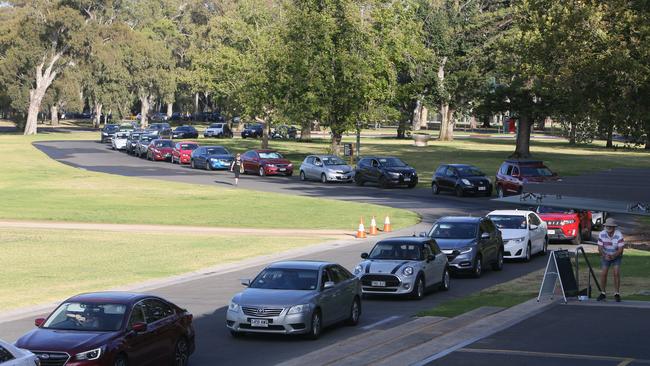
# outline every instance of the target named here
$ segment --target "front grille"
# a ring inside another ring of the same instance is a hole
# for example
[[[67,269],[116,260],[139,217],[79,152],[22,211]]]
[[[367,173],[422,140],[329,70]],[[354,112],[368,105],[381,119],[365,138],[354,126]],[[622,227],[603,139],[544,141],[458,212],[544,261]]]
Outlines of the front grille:
[[[558,227],[561,226],[561,221],[557,220],[549,220],[548,222],[547,220],[547,225],[550,226],[554,226]]]
[[[242,307],[244,314],[248,316],[259,317],[274,317],[279,316],[282,312],[284,308],[268,308],[246,307]]]
[[[287,168],[288,166],[288,164],[277,164],[275,165],[279,168]]]
[[[390,275],[384,275],[371,274],[362,276],[361,281],[363,286],[372,286],[372,281],[382,281],[386,282],[386,287],[398,287],[400,284],[400,280],[396,276]]]
[[[363,290],[367,291],[378,292],[395,292],[398,290],[395,288],[390,288],[372,287],[363,287]]]
[[[269,324],[268,327],[253,327],[249,324],[240,324],[240,328],[245,329],[258,330],[262,330],[262,331],[266,330],[279,331],[283,331],[285,330],[284,326],[280,325],[273,325]]]
[[[39,358],[41,366],[62,366],[66,364],[70,357],[67,353],[59,352],[43,352],[33,351],[34,354]]]

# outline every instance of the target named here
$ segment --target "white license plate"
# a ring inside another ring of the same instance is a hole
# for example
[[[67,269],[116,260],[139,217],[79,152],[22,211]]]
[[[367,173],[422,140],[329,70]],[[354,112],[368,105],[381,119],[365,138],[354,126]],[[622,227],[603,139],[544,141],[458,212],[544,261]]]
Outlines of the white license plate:
[[[282,172],[286,171],[286,168],[280,168],[279,171],[283,171]]]
[[[268,327],[268,320],[266,319],[252,319],[250,320],[252,328],[253,327]]]
[[[555,230],[548,230],[548,234],[555,234]]]
[[[410,182],[411,180],[411,178],[404,178],[405,183],[406,182]]]
[[[485,191],[486,189],[486,187],[478,187],[478,190],[481,191]]]
[[[386,282],[384,281],[372,281],[371,284],[374,287],[384,287],[386,286]]]

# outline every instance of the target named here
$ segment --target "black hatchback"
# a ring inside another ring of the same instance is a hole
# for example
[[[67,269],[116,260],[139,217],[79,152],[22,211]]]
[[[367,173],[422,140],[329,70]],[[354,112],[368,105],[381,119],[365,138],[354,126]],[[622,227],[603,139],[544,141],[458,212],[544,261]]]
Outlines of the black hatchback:
[[[257,138],[262,137],[263,133],[263,126],[260,124],[253,124],[245,126],[241,133],[241,137],[245,139],[246,137]]]
[[[192,126],[187,125],[183,125],[176,128],[172,131],[172,138],[175,139],[196,138],[198,138],[198,131]]]
[[[493,187],[491,181],[486,177],[484,173],[477,168],[471,165],[461,164],[443,164],[438,167],[432,177],[432,193],[437,195],[441,191],[449,191],[454,192],[457,196],[461,197],[467,194],[491,196]]]
[[[405,185],[409,188],[414,188],[418,183],[418,176],[416,170],[400,159],[395,157],[365,157],[359,161],[355,170],[355,181],[357,185],[362,186],[367,182],[376,183],[382,188],[386,188],[393,186]]]

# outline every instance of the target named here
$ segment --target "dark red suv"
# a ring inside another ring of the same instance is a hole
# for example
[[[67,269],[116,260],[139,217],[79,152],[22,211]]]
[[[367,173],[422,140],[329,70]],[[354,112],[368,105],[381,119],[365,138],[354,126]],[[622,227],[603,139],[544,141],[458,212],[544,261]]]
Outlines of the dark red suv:
[[[291,176],[293,173],[293,164],[279,153],[272,150],[249,150],[241,156],[244,170],[247,173],[259,174],[260,176],[273,175],[282,175]]]
[[[77,295],[64,301],[46,319],[40,318],[35,321],[37,328],[22,336],[16,343],[17,347],[29,350],[38,357],[43,365],[60,366],[116,366],[139,365],[186,365],[189,357],[195,349],[195,334],[192,323],[193,316],[185,310],[161,298],[143,294],[120,292],[101,292]]]
[[[558,180],[557,174],[552,172],[549,168],[544,165],[542,161],[534,160],[506,160],[500,167],[496,174],[495,185],[498,198],[510,195],[517,195],[522,193],[524,183],[531,182],[541,182],[553,180]]]

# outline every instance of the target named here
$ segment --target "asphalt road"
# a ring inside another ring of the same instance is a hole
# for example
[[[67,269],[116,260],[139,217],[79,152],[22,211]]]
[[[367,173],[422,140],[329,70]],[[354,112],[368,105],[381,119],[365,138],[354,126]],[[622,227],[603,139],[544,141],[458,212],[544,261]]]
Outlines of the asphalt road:
[[[386,328],[406,321],[417,312],[453,298],[462,297],[487,287],[513,279],[543,267],[546,262],[545,258],[538,257],[529,263],[507,263],[501,272],[486,272],[481,279],[453,278],[450,292],[430,294],[421,301],[385,298],[372,298],[364,301],[360,324],[356,327],[337,327],[326,331],[319,341],[308,341],[292,337],[262,336],[248,336],[241,339],[232,339],[224,326],[226,307],[232,295],[241,290],[240,279],[254,277],[262,266],[254,266],[223,274],[208,275],[192,281],[160,288],[152,292],[187,308],[194,314],[197,333],[197,350],[191,360],[191,365],[271,365],[304,354],[375,328]],[[484,214],[493,209],[505,207],[504,205],[484,198],[458,198],[444,194],[433,198],[427,189],[397,189],[383,190],[373,187],[357,187],[353,185],[332,184],[324,185],[314,182],[302,182],[297,178],[243,176],[239,183],[241,188],[317,197],[375,203],[417,211],[424,220],[414,231],[424,230],[438,217],[445,215]],[[101,144],[94,142],[63,141],[34,144],[51,157],[72,166],[94,171],[153,179],[159,179],[207,185],[230,185],[233,181],[231,173],[200,171],[163,162],[151,162],[113,151]],[[351,270],[360,261],[359,254],[370,249],[373,243],[369,240],[341,246],[337,249],[324,251],[300,258],[328,260],[340,263]],[[0,324],[0,338],[12,341],[31,328],[33,323],[31,318]]]

